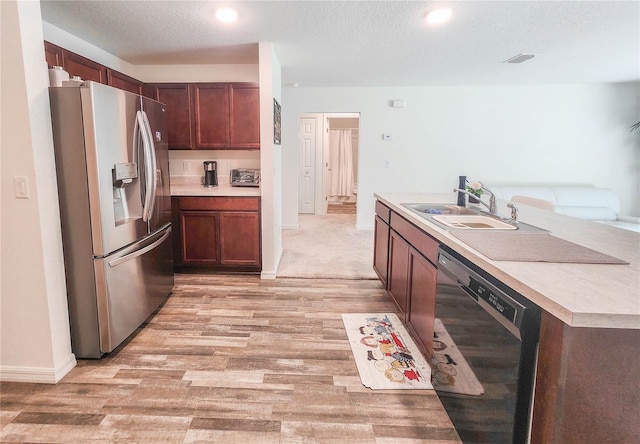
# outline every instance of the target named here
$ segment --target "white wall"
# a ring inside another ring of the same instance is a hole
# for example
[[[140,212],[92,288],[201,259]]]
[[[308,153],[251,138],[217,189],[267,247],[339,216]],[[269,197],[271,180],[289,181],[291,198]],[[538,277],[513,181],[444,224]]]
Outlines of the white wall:
[[[0,378],[5,381],[56,382],[75,365],[75,358],[71,351],[55,168],[49,105],[47,66],[44,57],[43,38],[40,22],[40,2],[2,1],[0,5],[2,34],[1,111],[1,136],[2,154],[1,177],[1,247]],[[13,179],[16,174],[28,178],[30,199],[17,199],[14,195]]]
[[[447,192],[455,186],[459,175],[467,175],[470,180],[480,180],[488,184],[522,183],[587,184],[613,189],[619,195],[623,214],[639,216],[640,212],[639,168],[640,162],[640,133],[629,133],[629,126],[640,119],[640,83],[615,84],[536,86],[400,87],[370,88],[284,88],[283,93],[283,195],[283,225],[297,226],[298,114],[308,112],[360,112],[360,149],[357,226],[368,229],[373,225],[374,192],[411,191]],[[405,100],[406,108],[392,108],[389,103],[395,99]],[[382,133],[391,133],[393,141],[382,141]],[[385,168],[387,159],[392,167]]]
[[[281,65],[273,49],[273,44],[260,42],[259,47],[260,69],[260,139],[262,220],[262,267],[261,278],[266,279],[275,279],[282,252],[282,157],[281,146],[274,144],[274,108],[273,99],[275,99],[283,106],[281,94]]]

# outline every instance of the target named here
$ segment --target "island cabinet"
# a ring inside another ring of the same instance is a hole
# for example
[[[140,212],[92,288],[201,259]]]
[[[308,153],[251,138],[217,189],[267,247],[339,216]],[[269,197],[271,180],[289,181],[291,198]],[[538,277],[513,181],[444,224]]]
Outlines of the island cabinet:
[[[170,149],[244,150],[260,148],[260,126],[259,87],[254,83],[173,83],[169,84],[150,84],[149,86],[155,93],[155,98],[167,105]]]
[[[238,272],[259,272],[261,268],[260,203],[260,197],[217,197],[173,196],[172,203],[174,234],[174,264],[177,271],[184,271],[202,269],[213,271]]]
[[[640,370],[640,329],[572,327],[543,310],[541,322],[531,438],[531,443],[640,443],[640,384],[638,377]]]
[[[421,351],[428,357],[433,356],[433,340],[435,312],[437,273],[436,263],[439,244],[436,240],[396,213],[391,210],[390,215],[389,256],[387,291],[394,301],[406,324]]]
[[[383,204],[377,201],[375,206],[376,212],[374,223],[374,249],[373,268],[385,288],[387,288],[388,274],[388,261],[389,253],[390,231],[389,222],[390,224],[390,214],[391,210]]]

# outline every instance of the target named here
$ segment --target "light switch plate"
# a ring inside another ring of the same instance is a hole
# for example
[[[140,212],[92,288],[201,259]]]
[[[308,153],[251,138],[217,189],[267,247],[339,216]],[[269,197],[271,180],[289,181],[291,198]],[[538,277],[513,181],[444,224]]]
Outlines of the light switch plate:
[[[26,199],[30,198],[29,185],[28,176],[14,176],[14,183],[15,197],[17,198]]]

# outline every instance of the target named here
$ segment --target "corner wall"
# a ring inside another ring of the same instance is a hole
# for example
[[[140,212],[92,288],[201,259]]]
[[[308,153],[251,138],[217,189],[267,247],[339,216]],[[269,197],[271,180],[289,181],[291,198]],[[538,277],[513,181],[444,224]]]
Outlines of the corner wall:
[[[260,153],[261,175],[262,225],[262,269],[261,278],[266,279],[275,279],[282,252],[282,153],[281,146],[274,143],[274,98],[284,108],[281,95],[281,65],[273,49],[273,43],[259,43],[260,73],[260,136],[261,146]]]
[[[71,350],[55,167],[48,93],[48,73],[44,55],[39,2],[7,0],[0,3],[2,33],[1,114],[2,118],[1,213],[0,237],[1,245],[0,377],[4,381],[21,381],[55,383],[74,367],[76,362]],[[26,177],[29,184],[30,199],[15,198],[13,179],[16,175]]]

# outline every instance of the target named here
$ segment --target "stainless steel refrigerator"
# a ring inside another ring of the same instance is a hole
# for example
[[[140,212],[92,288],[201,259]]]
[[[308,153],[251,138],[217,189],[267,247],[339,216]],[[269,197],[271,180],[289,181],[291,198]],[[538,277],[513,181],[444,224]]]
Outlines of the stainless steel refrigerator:
[[[113,350],[133,333],[166,299],[173,287],[173,267],[171,233],[171,210],[165,105],[147,98],[88,80],[81,86],[53,87],[49,89],[59,194],[72,344],[72,349],[77,358],[97,358]]]

